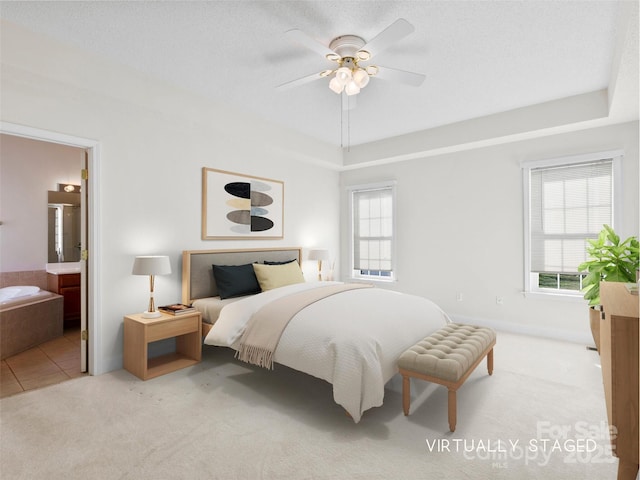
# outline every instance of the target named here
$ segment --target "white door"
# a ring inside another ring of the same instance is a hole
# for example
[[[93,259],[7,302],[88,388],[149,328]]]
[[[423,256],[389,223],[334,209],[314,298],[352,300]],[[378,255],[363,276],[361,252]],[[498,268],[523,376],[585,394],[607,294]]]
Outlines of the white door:
[[[88,305],[88,261],[87,247],[88,243],[88,227],[89,223],[88,214],[89,210],[88,205],[88,174],[89,156],[93,152],[89,149],[86,149],[83,161],[81,179],[81,258],[80,262],[81,270],[81,337],[80,366],[81,372],[88,372],[88,323],[87,319]]]

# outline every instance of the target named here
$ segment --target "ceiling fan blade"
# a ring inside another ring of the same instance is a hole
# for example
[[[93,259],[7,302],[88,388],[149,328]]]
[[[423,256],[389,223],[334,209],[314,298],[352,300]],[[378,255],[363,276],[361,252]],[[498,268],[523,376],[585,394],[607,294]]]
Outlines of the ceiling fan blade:
[[[356,105],[356,101],[357,95],[353,95],[349,96],[344,92],[341,93],[342,109],[344,111],[351,110],[355,109]]]
[[[378,66],[378,72],[372,78],[379,78],[385,80],[394,81],[412,86],[420,86],[424,81],[426,77],[425,75],[413,72]]]
[[[404,19],[400,18],[368,42],[360,51],[365,51],[370,54],[370,58],[384,50],[396,42],[407,36],[415,30],[414,26]]]
[[[327,58],[327,55],[336,55],[336,53],[332,50],[318,41],[312,38],[305,33],[298,29],[293,29],[286,32],[285,31],[285,35],[294,42],[299,44]]]
[[[325,78],[318,73],[313,73],[313,74],[287,82],[286,82],[275,87],[276,89],[281,91],[284,90],[306,84],[318,79]]]

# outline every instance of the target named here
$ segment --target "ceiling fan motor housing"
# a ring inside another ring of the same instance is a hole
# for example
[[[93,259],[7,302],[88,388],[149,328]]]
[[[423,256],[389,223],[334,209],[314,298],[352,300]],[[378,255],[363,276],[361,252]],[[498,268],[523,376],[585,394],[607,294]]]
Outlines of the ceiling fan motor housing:
[[[343,58],[348,57],[357,58],[357,52],[367,43],[361,37],[354,35],[343,35],[333,39],[329,45],[329,48],[335,52]]]

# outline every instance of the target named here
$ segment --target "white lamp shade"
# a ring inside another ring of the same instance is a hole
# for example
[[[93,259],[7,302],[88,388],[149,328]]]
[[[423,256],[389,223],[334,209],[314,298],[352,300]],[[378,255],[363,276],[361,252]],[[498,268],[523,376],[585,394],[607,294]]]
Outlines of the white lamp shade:
[[[132,273],[134,275],[162,275],[171,274],[171,270],[170,261],[168,256],[137,256],[134,261]]]
[[[309,254],[308,259],[311,260],[329,260],[329,251],[325,249],[313,249],[309,251]]]

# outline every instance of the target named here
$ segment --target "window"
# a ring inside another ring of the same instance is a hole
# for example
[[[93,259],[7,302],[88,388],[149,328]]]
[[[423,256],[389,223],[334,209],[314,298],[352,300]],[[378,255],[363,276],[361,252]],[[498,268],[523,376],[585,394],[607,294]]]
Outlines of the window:
[[[615,185],[621,152],[604,152],[599,154],[585,155],[523,164],[526,218],[525,227],[525,288],[526,292],[550,293],[570,295],[581,297],[582,280],[585,274],[578,272],[577,266],[586,260],[586,239],[597,238],[604,224],[614,226],[616,213],[615,202],[617,195]]]
[[[352,277],[389,281],[394,280],[394,207],[395,188],[394,183],[386,183],[372,185],[353,187],[349,189],[350,201],[352,241],[351,256]]]

